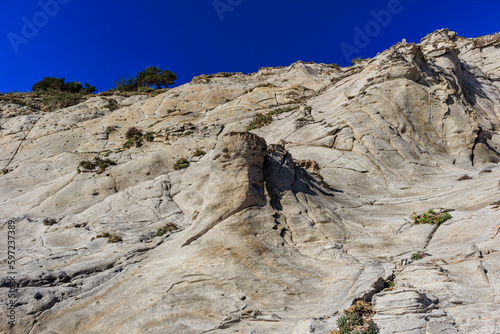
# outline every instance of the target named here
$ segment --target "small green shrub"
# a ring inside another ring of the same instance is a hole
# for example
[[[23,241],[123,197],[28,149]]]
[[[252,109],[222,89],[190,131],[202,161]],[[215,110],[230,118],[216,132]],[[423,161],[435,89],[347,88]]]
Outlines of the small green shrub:
[[[439,225],[452,218],[452,216],[447,212],[441,212],[437,213],[433,210],[431,209],[426,212],[418,215],[414,213],[409,217],[417,224],[435,224]]]
[[[273,114],[269,113],[266,115],[259,113],[254,116],[254,118],[250,123],[247,128],[246,131],[250,131],[255,129],[260,128],[272,122],[272,115]]]
[[[144,135],[144,139],[149,142],[152,142],[154,139],[154,133],[152,132],[148,132]]]
[[[337,321],[337,325],[341,333],[352,333],[351,329],[357,327],[362,326],[363,322],[362,318],[357,315],[358,314],[353,314],[349,313],[349,314],[341,316]]]
[[[122,237],[121,237],[117,235],[110,235],[108,238],[108,243],[114,243],[121,242],[123,241]]]
[[[201,150],[197,149],[199,150],[196,150],[193,154],[194,157],[197,157],[205,155],[206,153],[205,151]]]
[[[2,169],[2,174],[4,175],[8,173],[9,171],[6,169]]]
[[[110,134],[116,130],[116,126],[109,126],[105,129],[104,133],[109,136]]]
[[[271,123],[274,115],[278,115],[285,112],[289,112],[300,108],[300,106],[294,106],[296,107],[291,107],[281,108],[275,109],[265,115],[260,113],[257,113],[246,129],[247,132],[264,126]]]
[[[365,325],[365,329],[361,332],[359,333],[361,334],[365,333],[366,334],[375,334],[379,333],[379,328],[375,323],[373,320],[369,320],[367,324]]]
[[[337,320],[337,324],[338,330],[334,330],[329,333],[331,334],[374,334],[379,333],[379,327],[375,324],[371,318],[374,313],[371,304],[362,301],[358,301],[348,309],[344,311],[344,315]]]
[[[420,252],[418,253],[416,253],[412,254],[411,259],[414,261],[420,260],[420,259],[424,258],[424,254]]]
[[[108,243],[112,243],[123,242],[122,237],[119,236],[115,234],[111,234],[108,232],[104,232],[99,234],[94,238],[94,237],[91,238],[91,242],[92,241],[98,238],[108,238]]]
[[[183,158],[180,158],[173,166],[174,170],[179,170],[187,168],[189,165],[189,161]]]
[[[168,224],[158,229],[156,233],[156,236],[162,236],[168,232],[170,232],[174,231],[178,229],[178,227],[176,224],[172,223],[168,223]]]
[[[193,132],[189,130],[185,132],[182,134],[185,136],[191,135]]]
[[[128,140],[123,144],[123,148],[128,149],[134,146],[137,147],[141,147],[143,143],[143,135],[142,131],[134,127],[130,128],[129,128],[125,134],[125,136]]]
[[[116,165],[116,162],[107,158],[103,159],[99,157],[95,157],[93,161],[85,160],[81,161],[78,166],[77,168],[77,172],[79,173],[83,170],[84,171],[92,172],[96,171],[98,175],[104,172],[106,168],[112,165]]]
[[[120,106],[117,102],[116,100],[112,99],[108,99],[108,104],[104,106],[106,107],[104,108],[110,109],[108,110],[112,111],[116,110],[120,108]]]
[[[142,139],[140,140],[129,140],[124,143],[123,146],[124,149],[128,149],[134,146],[139,147],[143,146],[142,145]]]
[[[438,224],[441,224],[450,219],[453,218],[448,212],[444,212],[438,219]]]
[[[125,137],[128,139],[133,139],[137,137],[142,137],[142,131],[134,127],[130,128],[129,128],[125,134]]]
[[[301,106],[297,106],[293,107],[288,107],[275,109],[269,113],[272,115],[277,115],[281,114],[285,112],[288,112],[299,109],[300,107]]]
[[[107,232],[104,232],[99,234],[94,238],[107,238],[111,236],[111,234]]]

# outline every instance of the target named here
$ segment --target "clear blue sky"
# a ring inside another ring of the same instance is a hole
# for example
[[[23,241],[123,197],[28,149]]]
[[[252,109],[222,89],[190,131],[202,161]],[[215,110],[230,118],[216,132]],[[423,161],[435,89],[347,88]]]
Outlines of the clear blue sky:
[[[433,0],[362,0],[352,1],[312,0],[183,0],[179,1],[161,0],[25,0],[21,1],[3,1],[0,19],[0,92],[30,91],[32,84],[47,76],[63,77],[70,81],[89,82],[102,91],[112,87],[119,76],[130,77],[149,65],[171,70],[178,75],[178,84],[189,82],[195,75],[222,72],[254,72],[264,66],[286,66],[299,60],[349,65],[348,58],[373,56],[405,38],[410,42],[417,42],[428,33],[441,28],[448,28],[465,37],[474,37],[500,31],[500,2],[496,0],[476,2],[468,0],[443,1]],[[365,32],[367,27],[371,29],[369,39],[356,38],[356,27]],[[380,15],[378,24],[373,14],[382,12],[390,15]]]

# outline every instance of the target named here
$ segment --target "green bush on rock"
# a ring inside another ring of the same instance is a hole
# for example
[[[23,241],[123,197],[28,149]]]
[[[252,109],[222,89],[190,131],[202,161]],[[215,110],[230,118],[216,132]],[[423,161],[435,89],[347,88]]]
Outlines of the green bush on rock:
[[[134,146],[137,147],[141,147],[143,144],[143,139],[151,143],[154,139],[154,133],[152,132],[148,132],[145,134],[142,133],[142,131],[134,127],[128,129],[125,135],[125,136],[128,140],[123,144],[124,149],[128,149]]]
[[[435,212],[435,211],[431,209],[426,212],[421,214],[418,214],[414,213],[409,217],[417,224],[435,224],[439,225],[452,218],[454,218],[447,212]]]
[[[179,170],[187,168],[189,165],[189,161],[187,159],[181,158],[173,165],[174,170]]]
[[[168,223],[168,224],[158,229],[156,233],[156,236],[162,236],[169,232],[170,232],[174,231],[178,229],[178,227],[176,224],[172,223]]]
[[[379,333],[379,329],[372,319],[374,312],[371,304],[363,301],[358,301],[348,309],[344,311],[344,315],[337,320],[337,324],[338,330],[334,330],[329,333],[331,334],[374,334]]]
[[[123,241],[122,237],[119,236],[115,234],[111,234],[108,232],[104,232],[99,234],[95,237],[92,237],[91,240],[92,241],[99,238],[108,238],[108,243],[116,243],[121,242]]]
[[[196,150],[193,154],[194,157],[197,157],[205,155],[206,153],[205,151],[201,150],[197,149],[199,150]]]
[[[116,165],[116,162],[107,158],[103,159],[99,157],[95,157],[93,161],[86,160],[82,160],[79,164],[77,168],[77,172],[79,173],[83,171],[93,172],[96,171],[98,175],[99,174],[103,173],[107,167],[111,166],[112,165]]]
[[[289,112],[300,108],[300,106],[294,106],[296,107],[291,107],[281,108],[275,109],[265,115],[261,113],[257,113],[246,129],[247,132],[264,126],[271,123],[274,115],[278,115],[283,113],[285,112]]]

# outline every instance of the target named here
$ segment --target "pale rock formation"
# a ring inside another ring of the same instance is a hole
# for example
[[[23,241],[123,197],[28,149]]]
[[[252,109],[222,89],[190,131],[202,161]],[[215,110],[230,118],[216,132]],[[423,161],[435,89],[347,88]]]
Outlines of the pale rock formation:
[[[7,100],[0,101],[0,165],[8,172],[0,177],[0,231],[7,236],[8,220],[16,221],[16,282],[20,288],[14,329],[0,321],[0,331],[19,333],[277,333],[330,333],[345,308],[360,298],[374,303],[374,319],[383,333],[500,333],[500,229],[499,219],[500,139],[500,35],[467,39],[443,29],[426,36],[419,44],[399,43],[379,55],[348,68],[300,62],[281,68],[265,68],[254,74],[224,73],[195,77],[192,82],[156,96],[96,96],[79,105],[49,113]],[[440,225],[414,225],[409,215],[431,209],[449,211],[453,218]],[[126,130],[133,127],[154,133],[154,141],[124,150]],[[100,156],[117,162],[100,173],[75,170],[80,161]],[[250,132],[244,132],[254,116],[289,106],[299,108],[275,114],[271,123]],[[109,243],[96,235],[107,232],[121,236],[123,242]],[[8,300],[7,277],[0,277],[0,299]],[[187,169],[174,171],[173,164],[183,157],[191,163]],[[178,229],[156,237],[159,228],[176,223]],[[0,239],[0,254],[7,259],[7,238]],[[120,106],[116,111],[106,108],[111,98]],[[0,261],[1,273],[7,272],[7,261]],[[425,257],[412,261],[412,254],[420,252]],[[203,150],[206,154],[195,158],[194,151]],[[394,281],[394,287],[388,289],[387,280]],[[5,307],[0,315],[5,320]]]

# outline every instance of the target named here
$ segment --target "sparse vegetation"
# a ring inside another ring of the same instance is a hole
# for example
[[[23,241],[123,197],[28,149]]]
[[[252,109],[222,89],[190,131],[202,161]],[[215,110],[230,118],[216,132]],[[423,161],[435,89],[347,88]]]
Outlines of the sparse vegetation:
[[[122,237],[121,237],[117,235],[110,235],[108,238],[108,243],[114,243],[121,242],[123,241]]]
[[[151,87],[147,86],[145,87],[139,87],[138,90],[139,92],[150,93],[154,91],[155,91],[155,89]]]
[[[43,98],[42,102],[41,102],[44,107],[45,111],[53,111],[59,109],[66,108],[77,104],[83,101],[85,94],[81,93],[61,92],[54,92],[49,95]]]
[[[121,242],[123,241],[122,237],[119,236],[115,234],[111,234],[107,232],[105,232],[98,234],[95,238],[93,237],[91,238],[91,242],[92,241],[98,238],[108,238],[108,243],[116,243]]]
[[[435,224],[439,225],[452,218],[452,216],[447,212],[439,212],[437,213],[433,210],[431,209],[426,212],[422,214],[413,214],[409,217],[417,224]]]
[[[301,106],[297,106],[291,107],[290,106],[288,107],[275,109],[269,113],[272,115],[277,115],[281,114],[285,112],[288,112],[299,109],[300,107]]]
[[[387,280],[387,287],[390,288],[394,288],[395,286],[395,282],[393,280],[389,280],[388,282]]]
[[[107,232],[104,232],[99,234],[94,238],[109,238],[107,237],[111,236],[111,234]]]
[[[201,150],[197,149],[199,150],[196,150],[193,154],[194,157],[197,157],[205,155],[206,153],[205,151]]]
[[[112,88],[111,88],[106,91],[101,92],[97,95],[100,96],[111,96],[115,94],[115,90]]]
[[[132,139],[136,137],[142,137],[142,131],[134,127],[130,128],[129,128],[125,134],[125,137],[128,139]]]
[[[246,129],[246,131],[250,131],[255,129],[260,128],[272,122],[272,115],[269,113],[266,115],[259,113],[254,116],[254,118],[250,123]]]
[[[156,236],[162,236],[169,232],[170,232],[174,231],[178,229],[178,227],[176,224],[172,223],[168,223],[168,224],[158,229],[156,233]]]
[[[466,175],[461,176],[458,180],[459,181],[461,181],[473,179],[471,176],[466,174]]]
[[[338,330],[334,330],[329,333],[332,334],[374,334],[379,333],[379,329],[377,325],[373,322],[372,317],[374,313],[373,309],[371,304],[366,302],[358,301],[348,309],[344,311],[344,315],[337,320],[337,324]]]
[[[4,175],[8,173],[9,171],[6,169],[2,169],[1,173],[2,171],[2,175]]]
[[[125,136],[128,140],[124,143],[123,148],[128,149],[134,146],[137,147],[141,147],[143,144],[143,139],[144,139],[149,142],[153,141],[155,136],[153,132],[148,132],[145,134],[142,133],[142,131],[134,127],[128,129],[125,135]]]
[[[134,146],[137,147],[141,147],[143,143],[143,135],[142,131],[134,127],[130,128],[129,128],[125,134],[125,136],[128,140],[122,146],[126,149],[128,149]]]
[[[144,135],[144,139],[149,142],[152,142],[154,139],[154,133],[152,132],[148,132]]]
[[[124,149],[128,149],[135,146],[136,148],[142,147],[143,143],[142,137],[138,137],[138,138],[131,140],[126,141],[123,146]]]
[[[105,107],[111,111],[113,111],[119,109],[120,107],[116,100],[112,99],[107,99],[108,103]]]
[[[109,136],[110,134],[116,130],[116,126],[109,126],[105,129],[104,133]]]
[[[364,61],[365,60],[359,57],[356,58],[352,59],[351,61],[352,65],[355,65]]]
[[[189,161],[183,158],[180,158],[173,166],[174,170],[179,170],[187,168],[189,165]]]
[[[96,171],[98,175],[104,172],[106,168],[112,165],[116,165],[116,162],[107,158],[103,159],[99,157],[95,157],[93,161],[85,160],[81,161],[78,166],[77,168],[77,172],[79,173],[83,170],[84,171],[92,172]]]
[[[290,107],[274,109],[274,110],[266,114],[266,115],[259,113],[254,116],[254,118],[247,127],[245,131],[250,131],[264,126],[271,123],[274,115],[278,115],[285,112],[289,112],[300,108],[300,106],[296,106],[294,107]]]
[[[425,255],[421,252],[416,253],[412,254],[411,258],[414,262],[415,261],[419,260],[425,257]]]
[[[182,134],[185,136],[191,135],[193,132],[190,130],[187,131]]]
[[[150,95],[152,97],[154,97],[158,95],[167,91],[168,91],[168,88],[164,88],[162,89],[158,89],[151,92]]]

